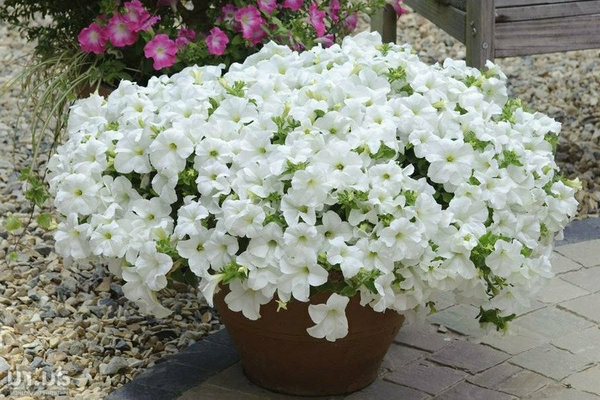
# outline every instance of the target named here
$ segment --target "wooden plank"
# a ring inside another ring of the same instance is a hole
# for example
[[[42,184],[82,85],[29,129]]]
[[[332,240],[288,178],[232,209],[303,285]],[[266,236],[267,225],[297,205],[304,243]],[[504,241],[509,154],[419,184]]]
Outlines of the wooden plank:
[[[511,7],[497,9],[496,16],[496,22],[501,22],[518,21],[551,18],[558,18],[582,15],[596,14],[600,13],[600,0],[595,0],[591,1],[578,1],[566,3],[527,6]]]
[[[466,58],[467,64],[481,69],[485,65],[486,61],[494,59],[494,50],[495,0],[467,0],[466,28],[466,43],[467,51]]]
[[[465,29],[466,13],[456,8],[449,5],[446,5],[437,0],[405,0],[404,3],[410,7],[416,12],[420,14],[434,23],[440,28],[463,43],[465,43]]]
[[[496,23],[495,32],[495,57],[503,57],[585,49],[600,48],[600,14],[582,16],[502,23]]]
[[[496,7],[499,8],[508,7],[525,6],[546,4],[569,3],[573,3],[579,0],[496,0]],[[587,0],[587,1],[591,1],[592,0]],[[586,0],[582,0],[582,1],[586,1]]]
[[[383,9],[379,9],[371,18],[371,31],[375,31],[379,32],[384,43],[393,42],[394,44],[397,40],[397,17],[393,7],[389,4],[387,4]]]
[[[445,5],[449,5],[455,8],[458,8],[459,10],[466,11],[466,1],[468,0],[439,0],[437,1]]]

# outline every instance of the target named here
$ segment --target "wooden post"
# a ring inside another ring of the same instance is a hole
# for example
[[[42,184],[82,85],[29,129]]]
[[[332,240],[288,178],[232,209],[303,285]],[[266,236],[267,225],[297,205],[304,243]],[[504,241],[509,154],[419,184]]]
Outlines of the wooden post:
[[[395,12],[393,8],[390,4],[386,4],[384,8],[378,10],[371,18],[371,31],[375,31],[379,32],[382,37],[382,41],[385,43],[391,42],[396,43],[397,37],[397,30],[396,26],[397,22],[397,17]]]
[[[469,66],[472,66],[480,69],[484,67],[486,60],[494,60],[494,38],[495,16],[495,0],[467,0],[466,30],[465,35],[467,51],[466,59]]]

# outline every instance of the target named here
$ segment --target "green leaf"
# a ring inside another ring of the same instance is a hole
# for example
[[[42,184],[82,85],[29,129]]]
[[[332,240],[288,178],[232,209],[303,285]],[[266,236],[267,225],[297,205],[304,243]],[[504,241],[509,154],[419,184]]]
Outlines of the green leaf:
[[[51,214],[47,213],[42,213],[37,216],[36,219],[37,224],[42,228],[46,230],[50,230],[55,228],[56,224]]]
[[[5,229],[9,232],[13,232],[18,230],[22,228],[22,225],[20,220],[11,214],[10,216],[8,216],[5,222]]]
[[[516,316],[515,314],[511,314],[507,316],[501,316],[500,313],[501,311],[498,309],[485,310],[480,306],[480,311],[476,318],[479,318],[479,323],[490,323],[495,325],[497,331],[506,331],[508,327],[508,322],[512,321]]]

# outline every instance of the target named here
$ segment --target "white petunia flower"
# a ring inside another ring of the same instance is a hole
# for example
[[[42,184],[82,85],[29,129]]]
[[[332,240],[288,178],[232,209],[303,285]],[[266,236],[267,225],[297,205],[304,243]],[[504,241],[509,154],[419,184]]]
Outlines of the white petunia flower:
[[[349,301],[348,297],[343,296],[333,293],[328,299],[326,304],[310,305],[308,309],[309,314],[312,320],[317,325],[307,328],[309,335],[316,338],[324,338],[332,342],[347,335],[348,331],[348,321],[345,312],[346,307]]]

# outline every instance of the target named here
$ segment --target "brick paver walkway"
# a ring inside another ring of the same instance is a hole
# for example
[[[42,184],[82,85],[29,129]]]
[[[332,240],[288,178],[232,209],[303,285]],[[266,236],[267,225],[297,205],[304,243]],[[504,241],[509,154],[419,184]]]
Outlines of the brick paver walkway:
[[[513,321],[510,335],[500,336],[482,331],[475,319],[477,308],[465,305],[456,305],[450,297],[438,305],[439,312],[430,316],[425,323],[404,326],[386,356],[377,381],[362,391],[350,395],[328,398],[338,400],[415,400],[428,399],[451,400],[508,400],[512,399],[553,400],[600,400],[600,240],[590,240],[556,247],[553,264],[556,276],[540,294],[528,311]],[[307,399],[272,393],[251,384],[242,373],[236,353],[226,332],[222,331],[206,338],[151,368],[109,396],[107,400],[274,400]],[[567,229],[569,241],[599,237],[598,220],[589,219]]]
[[[365,400],[419,400],[423,399],[458,400],[507,400],[514,399],[577,400],[600,399],[600,239],[557,247],[553,264],[557,276],[551,282],[528,312],[513,322],[511,335],[502,337],[482,331],[474,318],[478,310],[474,307],[454,304],[449,299],[439,312],[429,317],[427,323],[403,327],[387,355],[378,380],[365,390],[345,397],[334,397],[330,399]],[[241,366],[237,363],[181,394],[179,400],[251,400],[264,399],[283,400],[296,398],[266,391],[248,382],[242,373]]]

